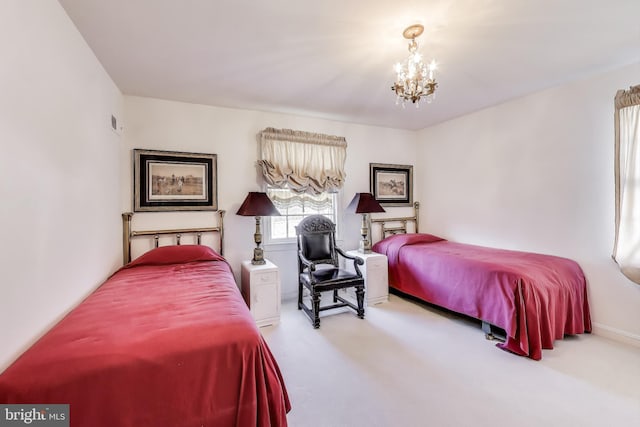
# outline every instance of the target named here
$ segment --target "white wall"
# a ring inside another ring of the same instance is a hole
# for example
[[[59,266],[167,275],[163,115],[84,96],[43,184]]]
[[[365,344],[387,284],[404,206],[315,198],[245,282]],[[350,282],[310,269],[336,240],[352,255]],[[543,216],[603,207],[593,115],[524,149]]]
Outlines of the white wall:
[[[121,163],[126,166],[122,172],[122,210],[132,209],[132,149],[137,148],[212,153],[217,154],[219,207],[228,211],[225,220],[225,255],[234,270],[238,284],[241,261],[252,257],[255,218],[234,215],[249,191],[263,191],[262,181],[255,166],[260,151],[256,136],[265,127],[286,128],[346,137],[348,145],[346,163],[347,176],[341,202],[345,207],[356,192],[369,191],[369,162],[414,164],[416,151],[414,132],[359,125],[288,115],[214,107],[153,99],[127,96],[125,100],[125,145],[121,153]],[[149,229],[179,226],[193,227],[211,225],[211,213],[199,212],[155,213],[138,213],[133,217],[136,229]],[[265,245],[265,256],[275,262],[282,270],[283,297],[287,299],[296,296],[297,272],[295,245]],[[356,249],[359,238],[360,217],[354,214],[344,214],[344,249]]]
[[[616,91],[640,83],[640,63],[615,71],[534,94],[432,127],[419,131],[419,198],[422,202],[421,223],[422,231],[434,233],[453,240],[483,245],[553,254],[575,259],[586,273],[595,332],[640,344],[640,286],[628,281],[618,270],[610,257],[614,235],[613,100]]]
[[[111,114],[120,115],[122,97],[57,1],[7,0],[0,4],[0,16],[2,64],[0,72],[0,221],[3,225],[0,255],[0,371],[40,335],[111,273],[119,261],[121,231],[119,223],[119,137],[109,128]]]

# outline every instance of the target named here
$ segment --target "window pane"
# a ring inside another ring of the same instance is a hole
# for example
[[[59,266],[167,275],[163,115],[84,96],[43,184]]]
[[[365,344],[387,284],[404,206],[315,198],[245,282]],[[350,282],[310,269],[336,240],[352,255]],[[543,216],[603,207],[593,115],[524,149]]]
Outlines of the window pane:
[[[270,239],[296,239],[295,228],[304,217],[316,214],[321,214],[327,217],[336,223],[337,214],[336,209],[337,197],[337,193],[325,193],[318,195],[297,194],[288,189],[267,188],[267,193],[280,213],[280,217],[270,217]]]
[[[271,237],[275,239],[280,239],[287,238],[287,227],[286,229],[287,220],[286,216],[270,216],[271,222]]]
[[[295,238],[296,235],[295,228],[300,222],[304,217],[302,216],[291,216],[289,217],[288,228],[288,237],[293,238]]]

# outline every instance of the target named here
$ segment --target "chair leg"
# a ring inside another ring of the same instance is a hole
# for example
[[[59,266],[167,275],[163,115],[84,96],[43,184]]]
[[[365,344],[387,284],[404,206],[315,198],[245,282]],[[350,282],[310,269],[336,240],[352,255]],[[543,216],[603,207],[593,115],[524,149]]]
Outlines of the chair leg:
[[[362,319],[364,318],[364,285],[361,285],[356,287],[356,293],[358,309],[357,312],[358,317]]]
[[[299,282],[298,287],[298,310],[301,310],[302,308],[303,287],[303,286],[301,282]]]
[[[313,327],[316,329],[320,327],[320,320],[319,316],[320,308],[320,300],[321,296],[320,292],[313,290],[312,293],[312,305],[313,323]]]
[[[337,289],[333,291],[333,302],[334,304],[338,302],[338,291]]]

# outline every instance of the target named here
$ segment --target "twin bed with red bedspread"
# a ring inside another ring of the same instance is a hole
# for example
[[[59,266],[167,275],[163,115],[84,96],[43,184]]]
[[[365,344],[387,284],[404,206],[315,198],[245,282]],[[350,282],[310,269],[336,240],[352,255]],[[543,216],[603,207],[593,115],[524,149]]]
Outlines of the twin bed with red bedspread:
[[[566,334],[578,334],[591,331],[591,322],[588,303],[585,277],[579,265],[571,260],[554,256],[489,248],[452,242],[429,234],[397,234],[375,243],[373,250],[387,255],[389,266],[389,284],[391,288],[424,301],[467,315],[504,329],[506,333],[506,342],[497,345],[511,352],[538,360],[542,358],[542,349],[552,349],[554,340],[561,339]]]
[[[39,340],[0,375],[0,403],[69,404],[71,426],[113,427],[121,426],[285,426],[290,403],[279,368],[241,296],[227,261],[210,248],[197,245],[159,247],[150,251],[119,270]]]

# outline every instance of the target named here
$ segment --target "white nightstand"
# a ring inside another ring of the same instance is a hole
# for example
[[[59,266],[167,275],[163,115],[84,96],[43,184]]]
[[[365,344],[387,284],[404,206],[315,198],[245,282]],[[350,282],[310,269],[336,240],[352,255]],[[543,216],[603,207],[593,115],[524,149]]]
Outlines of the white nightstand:
[[[365,262],[363,266],[359,266],[365,280],[365,300],[368,305],[376,304],[388,301],[388,267],[386,255],[373,252],[368,254],[361,253],[357,250],[346,251],[351,256],[356,256],[362,258]],[[345,260],[346,264],[345,266],[347,270],[354,272],[353,261],[349,260]]]
[[[281,296],[280,283],[280,275],[278,267],[270,261],[266,260],[265,265],[253,265],[250,260],[242,262],[241,279],[241,292],[258,326],[274,325],[279,323],[280,317]]]

